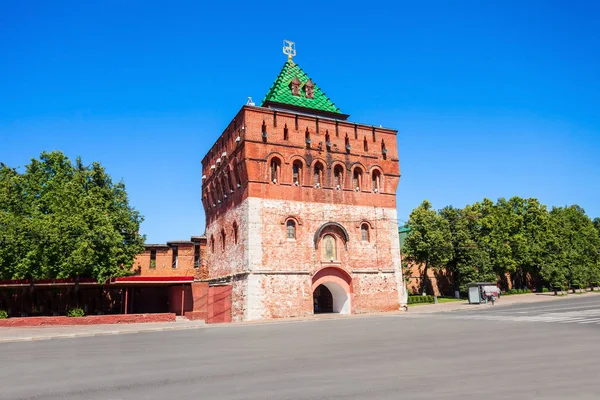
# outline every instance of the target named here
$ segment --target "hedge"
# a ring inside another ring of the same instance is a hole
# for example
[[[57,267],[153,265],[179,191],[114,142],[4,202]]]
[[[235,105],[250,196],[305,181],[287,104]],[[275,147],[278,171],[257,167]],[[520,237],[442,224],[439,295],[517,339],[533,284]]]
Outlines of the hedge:
[[[415,295],[413,296],[408,296],[408,304],[429,303],[434,303],[434,296],[428,295],[424,296],[420,295]]]
[[[510,289],[505,292],[505,295],[524,294],[531,293],[533,292],[529,289]]]
[[[72,308],[67,311],[67,316],[70,317],[83,317],[85,314],[83,309],[79,308]]]

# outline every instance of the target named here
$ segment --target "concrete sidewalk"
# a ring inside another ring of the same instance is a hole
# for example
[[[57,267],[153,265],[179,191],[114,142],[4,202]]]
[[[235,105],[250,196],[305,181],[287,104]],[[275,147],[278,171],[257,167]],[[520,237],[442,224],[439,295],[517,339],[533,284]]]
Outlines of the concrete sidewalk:
[[[400,311],[376,313],[347,315],[333,314],[322,314],[314,316],[271,320],[254,321],[239,323],[206,325],[204,321],[179,320],[175,322],[105,325],[73,326],[0,328],[0,343],[11,342],[97,336],[133,333],[154,332],[189,329],[221,327],[233,328],[241,326],[275,324],[353,318],[370,318],[383,316],[421,314],[470,310],[484,310],[490,307],[499,307],[520,304],[557,301],[578,296],[591,296],[600,295],[600,292],[589,292],[581,295],[555,296],[550,293],[503,296],[493,305],[471,305],[466,301],[460,301],[427,305],[409,306],[408,312]]]
[[[4,328],[0,328],[0,343],[9,342],[17,342],[38,340],[57,339],[111,335],[132,333],[155,332],[188,329],[193,329],[206,326],[205,321],[196,321],[181,320],[174,322],[142,323],[100,325],[74,326],[61,326]]]

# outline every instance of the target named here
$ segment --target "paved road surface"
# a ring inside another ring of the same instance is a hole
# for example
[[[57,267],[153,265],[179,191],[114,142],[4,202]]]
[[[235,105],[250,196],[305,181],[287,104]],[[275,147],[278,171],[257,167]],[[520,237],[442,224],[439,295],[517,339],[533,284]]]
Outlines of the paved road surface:
[[[540,304],[521,304],[504,307],[488,306],[483,310],[475,310],[456,314],[452,313],[444,315],[450,319],[466,319],[484,321],[538,322],[568,324],[581,324],[595,326],[600,330],[600,298],[587,296],[581,297],[574,295],[571,298],[556,302]]]
[[[180,331],[19,343],[0,344],[0,399],[100,399],[104,400],[145,399],[415,399],[513,399],[522,398],[565,399],[599,399],[600,389],[598,355],[600,351],[600,326],[595,323],[581,323],[596,317],[600,304],[600,296],[585,296],[556,302],[419,316],[407,315],[246,326],[233,326]],[[527,317],[557,319],[547,323]],[[567,318],[579,318],[568,323]]]

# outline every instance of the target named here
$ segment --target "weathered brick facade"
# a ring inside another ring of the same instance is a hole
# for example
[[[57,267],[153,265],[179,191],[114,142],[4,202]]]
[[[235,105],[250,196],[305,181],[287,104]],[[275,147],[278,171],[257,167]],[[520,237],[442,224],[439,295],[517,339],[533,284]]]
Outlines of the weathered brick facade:
[[[230,283],[232,287],[232,319],[236,321],[311,315],[316,302],[312,295],[317,286],[324,284],[333,296],[333,311],[347,313],[359,313],[399,309],[399,292],[402,288],[396,206],[396,191],[400,175],[395,130],[348,122],[343,115],[303,109],[244,106],[229,125],[203,160],[202,198],[207,220],[206,226],[208,278],[209,283]]]
[[[134,262],[133,267],[135,274],[140,276],[151,277],[184,276],[193,276],[197,279],[204,279],[208,276],[206,260],[206,241],[205,237],[192,237],[190,241],[175,241],[164,244],[150,244],[146,245],[145,251],[137,256]]]

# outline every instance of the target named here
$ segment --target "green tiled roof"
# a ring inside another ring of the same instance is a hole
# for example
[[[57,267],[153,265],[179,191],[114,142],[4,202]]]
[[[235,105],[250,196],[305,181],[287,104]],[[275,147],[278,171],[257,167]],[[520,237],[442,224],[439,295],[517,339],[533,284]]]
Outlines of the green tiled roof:
[[[262,102],[262,106],[266,106],[269,102],[288,105],[343,115],[335,105],[312,80],[314,87],[314,98],[309,98],[305,97],[304,90],[300,90],[300,96],[294,96],[290,87],[290,82],[296,77],[301,81],[301,88],[310,79],[304,71],[295,63],[289,59],[284,65],[280,73]]]

